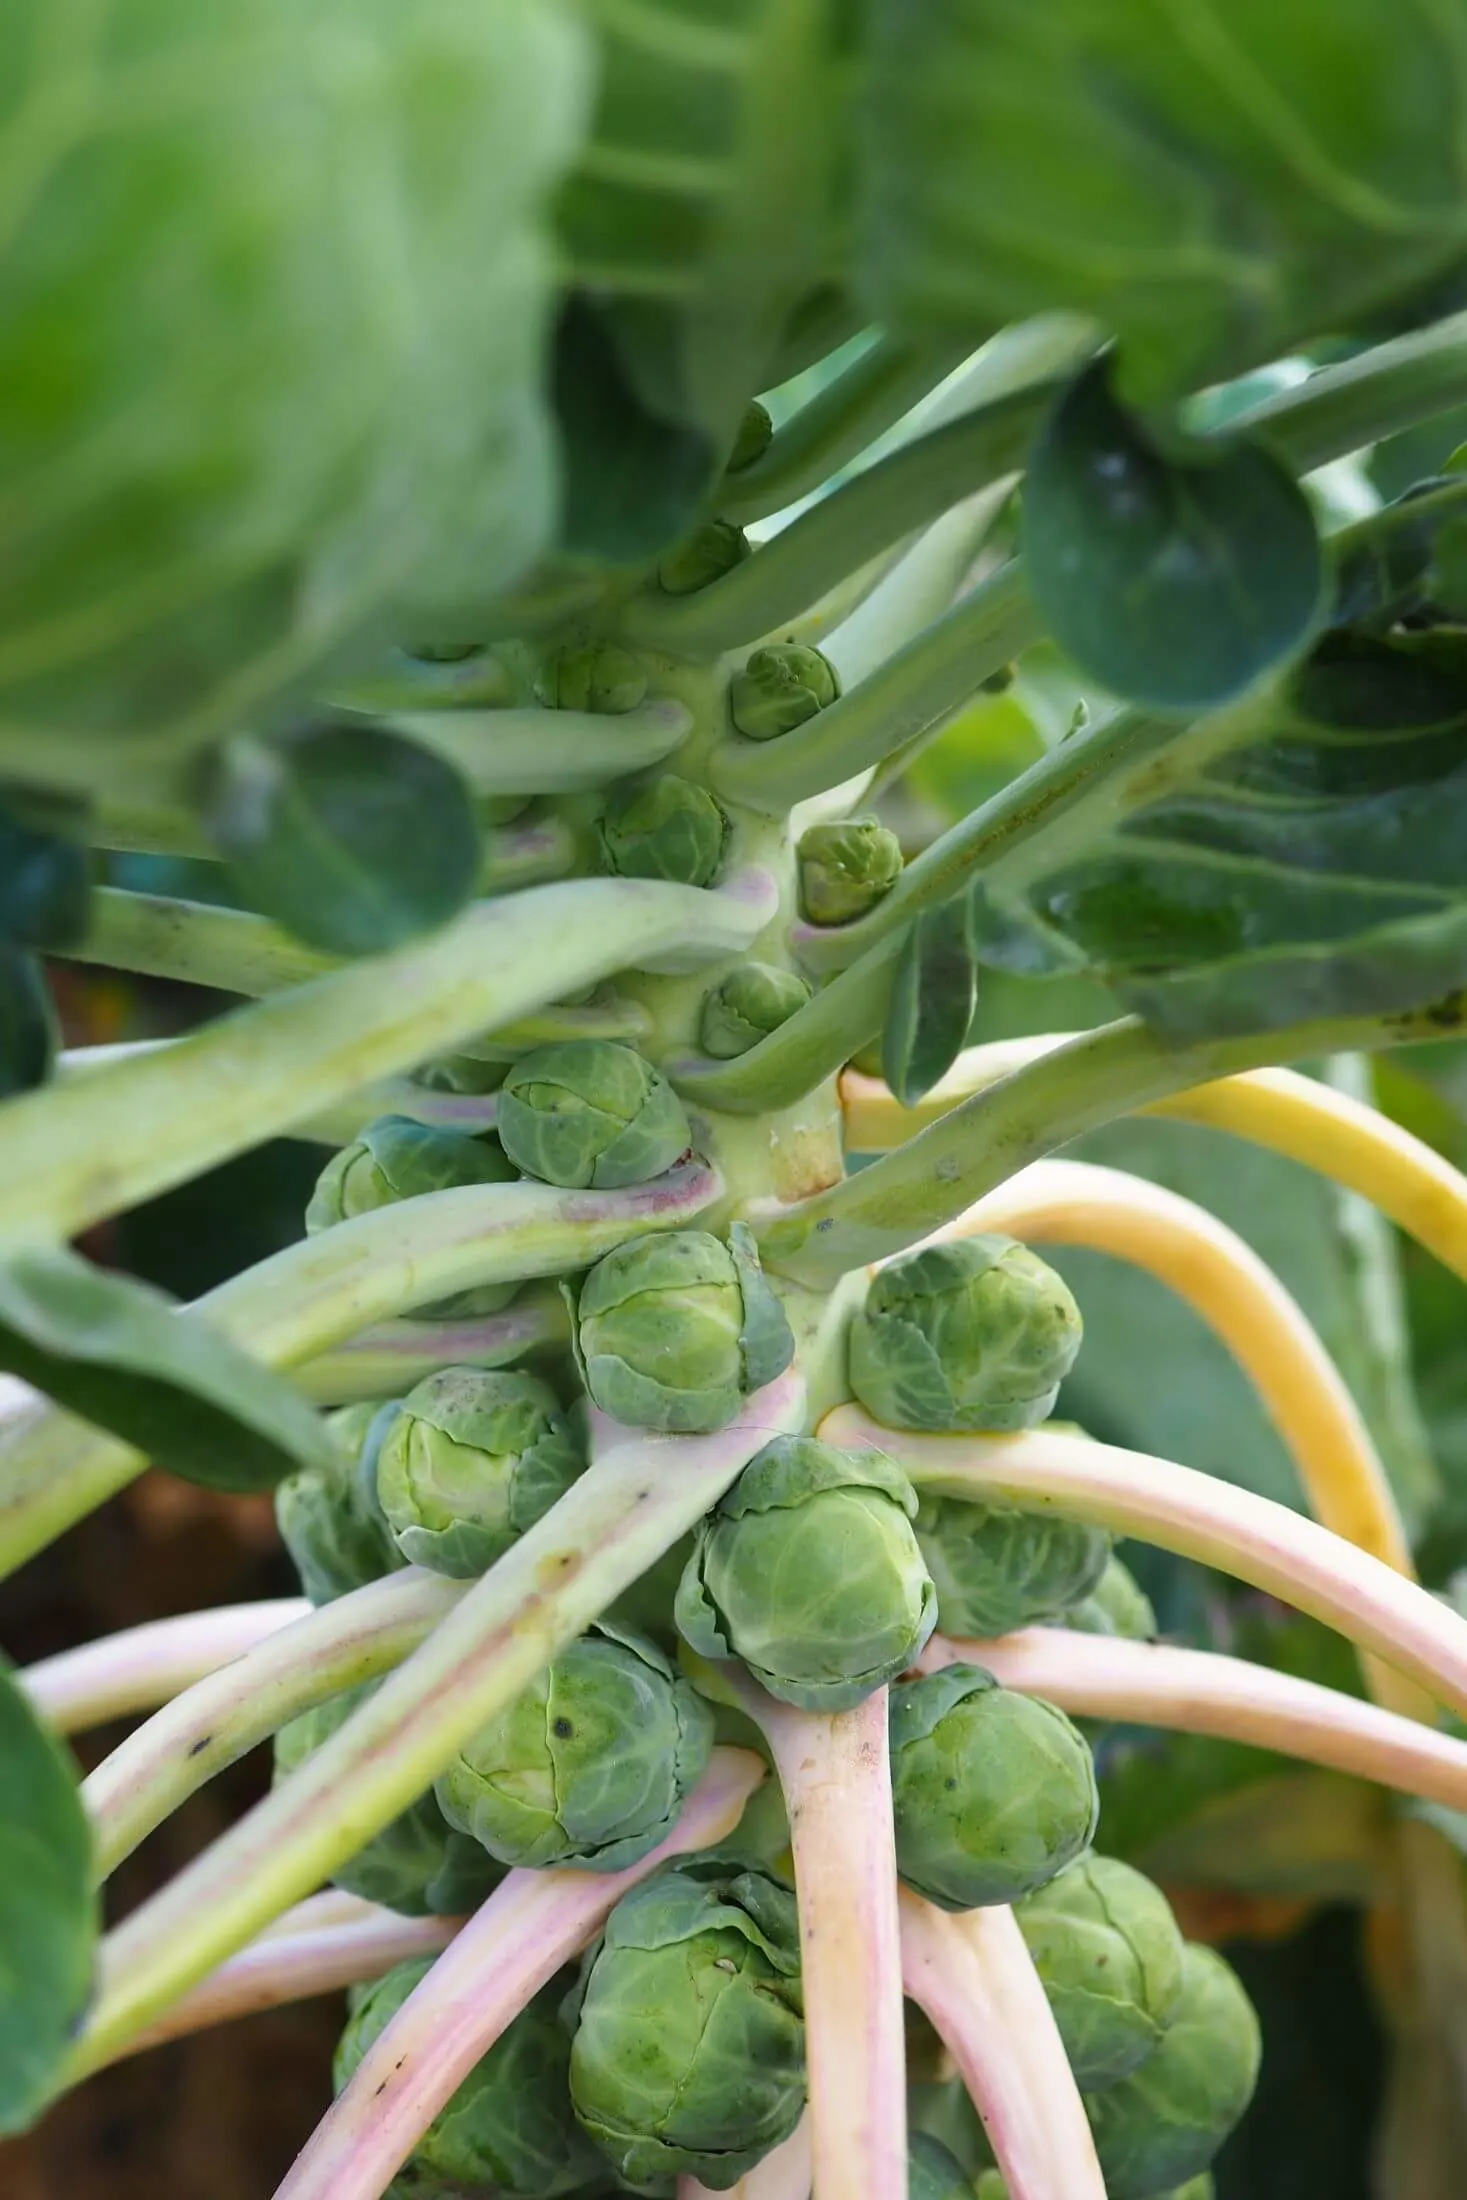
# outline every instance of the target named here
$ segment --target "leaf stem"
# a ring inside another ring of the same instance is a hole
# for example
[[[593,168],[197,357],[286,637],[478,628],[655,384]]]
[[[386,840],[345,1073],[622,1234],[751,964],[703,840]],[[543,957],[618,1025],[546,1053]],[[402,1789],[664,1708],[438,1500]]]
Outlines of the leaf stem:
[[[157,1706],[248,1652],[281,1629],[309,1616],[313,1608],[305,1598],[285,1598],[219,1607],[144,1623],[22,1668],[15,1678],[35,1708],[58,1733],[70,1734]]]
[[[514,1365],[533,1353],[569,1344],[569,1326],[565,1305],[556,1289],[522,1292],[508,1309],[496,1315],[433,1321],[394,1321],[368,1329],[296,1368],[296,1383],[315,1404],[332,1406],[400,1395],[426,1376],[448,1365],[493,1369]]]
[[[675,700],[656,699],[628,713],[602,714],[547,709],[437,710],[389,715],[382,723],[440,755],[460,772],[474,793],[479,796],[554,794],[597,790],[616,779],[660,763],[685,740],[693,725],[691,713]]]

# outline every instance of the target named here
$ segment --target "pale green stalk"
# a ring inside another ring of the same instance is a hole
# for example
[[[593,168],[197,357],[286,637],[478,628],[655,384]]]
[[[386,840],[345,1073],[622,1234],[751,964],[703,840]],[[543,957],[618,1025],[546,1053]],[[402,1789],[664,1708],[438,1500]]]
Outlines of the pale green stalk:
[[[96,2068],[272,1918],[314,1888],[431,1783],[464,1739],[517,1696],[568,1640],[582,1631],[707,1511],[769,1437],[804,1425],[804,1388],[792,1373],[748,1400],[741,1416],[719,1435],[676,1438],[633,1436],[594,1462],[555,1507],[505,1554],[416,1652],[293,1774],[164,1890],[131,1916],[104,1944],[100,1993],[68,2074],[72,2080]]]
[[[1331,460],[1402,432],[1467,401],[1467,312],[1462,312],[1317,372],[1304,382],[1260,402],[1228,424],[1227,434],[1257,432],[1301,475]]]
[[[440,710],[394,714],[383,722],[452,763],[477,796],[558,794],[599,789],[615,779],[660,763],[685,740],[693,725],[691,714],[678,702],[659,698],[626,713],[608,715],[549,709]]]
[[[814,1090],[882,1031],[902,947],[900,936],[879,942],[861,962],[842,972],[792,1017],[743,1055],[728,1061],[689,1055],[668,1057],[663,1069],[678,1089],[700,1106],[738,1115],[754,1115],[793,1104]]]
[[[306,1362],[295,1370],[296,1385],[317,1405],[336,1405],[401,1395],[426,1376],[443,1366],[506,1367],[545,1349],[569,1347],[569,1320],[558,1289],[520,1293],[510,1307],[495,1315],[426,1321],[401,1321],[379,1325]]]
[[[310,1600],[298,1597],[211,1608],[139,1625],[35,1663],[14,1675],[30,1702],[57,1732],[69,1734],[141,1711],[149,1711],[249,1651],[272,1634],[311,1614]]]
[[[105,1880],[151,1831],[209,1781],[304,1710],[379,1676],[402,1662],[465,1595],[469,1584],[407,1567],[340,1597],[262,1640],[253,1648],[175,1697],[136,1730],[84,1780],[80,1794],[93,1823],[97,1877]]]
[[[242,910],[119,888],[101,887],[94,890],[86,935],[77,945],[59,952],[59,959],[85,962],[256,997],[297,985],[342,968],[340,959],[309,947],[266,918]]]
[[[831,635],[822,652],[834,664],[846,691],[867,679],[950,608],[993,527],[1008,492],[1007,485],[998,485],[958,504],[924,532],[858,608]],[[771,761],[782,749],[787,736],[764,749]],[[766,806],[750,794],[751,807]]]

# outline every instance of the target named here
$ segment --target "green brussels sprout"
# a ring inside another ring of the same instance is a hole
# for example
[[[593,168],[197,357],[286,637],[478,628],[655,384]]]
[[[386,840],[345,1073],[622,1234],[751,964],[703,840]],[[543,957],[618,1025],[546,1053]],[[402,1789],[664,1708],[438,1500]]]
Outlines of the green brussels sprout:
[[[1159,1631],[1154,1605],[1126,1566],[1112,1554],[1092,1591],[1059,1615],[1055,1624],[1077,1631],[1139,1641],[1153,1640]]]
[[[1056,1516],[922,1492],[915,1528],[937,1591],[939,1623],[945,1631],[961,1636],[996,1637],[1022,1626],[1064,1615],[1096,1587],[1108,1563],[1111,1539],[1105,1530]]]
[[[382,1437],[375,1462],[378,1503],[397,1547],[405,1559],[456,1579],[482,1574],[561,1497],[581,1473],[585,1463],[550,1388],[538,1378],[520,1371],[451,1367],[427,1376],[405,1397]]]
[[[937,1617],[934,1591],[911,1525],[917,1498],[899,1467],[879,1451],[844,1452],[813,1438],[781,1436],[762,1449],[695,1532],[695,1547],[678,1588],[674,1614],[681,1634],[702,1657],[741,1660],[771,1695],[805,1709],[849,1709],[910,1665],[931,1634]]]
[[[715,518],[702,523],[692,536],[663,559],[658,568],[658,582],[667,594],[682,595],[694,593],[723,577],[751,555],[751,546],[742,530],[731,522]]]
[[[735,967],[705,996],[700,1013],[700,1043],[705,1054],[717,1059],[730,1059],[743,1054],[796,1013],[811,997],[811,987],[796,974],[754,961]]]
[[[285,1478],[275,1489],[275,1514],[279,1532],[299,1575],[304,1593],[318,1606],[368,1583],[405,1564],[372,1498],[377,1449],[398,1402],[382,1406],[375,1401],[345,1407],[327,1418],[338,1449],[330,1468],[304,1467]]]
[[[1130,2075],[1153,2052],[1176,2011],[1182,1990],[1184,1942],[1165,1895],[1138,1871],[1117,1860],[1092,1854],[1082,1857],[1017,1905],[1016,1915],[1048,1997],[1076,2079],[1083,2091],[1097,2092]]]
[[[536,693],[547,707],[595,714],[622,715],[635,709],[645,700],[649,683],[647,668],[640,659],[623,647],[607,643],[566,647],[553,655],[536,684]]]
[[[876,906],[895,884],[904,864],[898,837],[873,817],[860,817],[849,820],[813,826],[803,834],[797,848],[801,903],[805,917],[812,923],[832,927],[860,918]]]
[[[1082,1734],[1055,1705],[1003,1688],[981,1667],[956,1664],[893,1687],[890,1700],[890,1736],[897,1863],[900,1876],[926,1899],[949,1911],[1013,1903],[1051,1879],[1086,1850],[1094,1836],[1099,1806],[1092,1757]]]
[[[688,1792],[706,1768],[713,1741],[713,1712],[650,1640],[603,1618],[591,1632],[568,1645],[522,1694],[466,1741],[436,1784],[437,1802],[450,1825],[471,1836],[503,1864],[526,1867],[573,1864],[611,1872],[639,1860],[669,1834]]]
[[[369,1125],[352,1144],[339,1150],[319,1176],[305,1215],[306,1233],[313,1235],[336,1224],[415,1196],[447,1189],[517,1181],[517,1173],[494,1138],[472,1136],[452,1129],[429,1126],[407,1117],[388,1115]],[[425,1315],[445,1317],[499,1312],[513,1299],[520,1285],[512,1281],[478,1286],[418,1310]]]
[[[793,1895],[769,1876],[734,1859],[707,1856],[673,1862],[621,1898],[587,1958],[564,2013],[576,2024],[570,2054],[570,2092],[575,2113],[623,2180],[635,2187],[687,2173],[716,2190],[726,2190],[793,2131],[805,2106],[805,2073],[797,1914]]]
[[[780,644],[756,649],[730,683],[729,706],[735,728],[748,738],[762,741],[778,738],[806,722],[840,696],[840,681],[834,666],[819,651],[804,645]]]
[[[629,1426],[675,1433],[708,1433],[729,1425],[745,1399],[779,1376],[793,1359],[794,1341],[782,1306],[763,1276],[750,1232],[735,1223],[727,1246],[709,1233],[693,1230],[646,1236],[614,1249],[590,1270],[576,1294],[566,1287],[577,1353],[587,1390],[600,1409]]]
[[[767,408],[756,399],[746,406],[738,427],[726,470],[730,474],[741,472],[755,463],[769,447],[774,433],[772,418]]]
[[[599,826],[605,868],[613,874],[702,887],[712,882],[722,863],[730,821],[709,791],[672,773],[662,773],[649,782],[621,789],[610,798]]]
[[[333,1872],[333,1883],[345,1891],[408,1915],[463,1915],[476,1909],[503,1877],[503,1867],[479,1845],[448,1825],[430,1788]],[[278,1784],[336,1732],[381,1683],[375,1679],[317,1705],[281,1727],[274,1738],[274,1779]]]
[[[879,1271],[851,1328],[849,1368],[852,1391],[869,1413],[886,1426],[916,1430],[1008,1432],[1032,1427],[1046,1418],[1081,1346],[1081,1313],[1063,1280],[1031,1251],[1006,1236],[982,1235],[934,1244],[896,1259]]]
[[[1129,2078],[1085,2100],[1109,2200],[1149,2200],[1205,2172],[1250,2103],[1262,2053],[1257,2017],[1236,1974],[1214,1950],[1191,1943],[1185,1948],[1181,1994],[1171,2021],[1156,2049]]]
[[[544,1181],[569,1188],[611,1189],[646,1182],[667,1170],[691,1145],[691,1133],[681,1102],[666,1080],[633,1049],[614,1041],[567,1041],[535,1049],[512,1065],[501,1089],[495,1124],[507,1155],[520,1169]]]
[[[570,2042],[556,2012],[554,1990],[546,1990],[521,2011],[476,2064],[429,2127],[383,2200],[467,2200],[468,2195],[493,2196],[493,2200],[548,2200],[591,2183],[603,2169],[597,2151],[578,2126],[569,2107]],[[342,2092],[373,2044],[432,1967],[432,1957],[407,1960],[353,1995],[352,2011],[335,2052],[334,2090]]]
[[[926,2132],[913,2130],[908,2139],[908,2200],[972,2200],[973,2188],[961,2165],[940,2140]]]

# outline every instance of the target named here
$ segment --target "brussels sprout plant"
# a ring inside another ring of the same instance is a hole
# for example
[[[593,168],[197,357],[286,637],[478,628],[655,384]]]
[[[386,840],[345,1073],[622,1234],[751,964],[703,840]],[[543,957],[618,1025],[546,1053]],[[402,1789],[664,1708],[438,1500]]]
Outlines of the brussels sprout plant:
[[[275,1521],[303,1594],[157,1618],[0,1676],[0,2136],[27,2131],[82,2079],[155,2043],[296,1996],[359,1988],[322,2118],[278,2200],[748,2189],[752,2200],[988,2200],[1237,2200],[1231,2141],[1262,2074],[1261,2138],[1303,2125],[1238,1978],[1143,1873],[1310,1902],[1323,1809],[1383,2027],[1382,2196],[1459,2183],[1467,1741],[1467,1621],[1429,1588],[1460,1564],[1458,1375],[1467,1228],[1460,1046],[1467,1029],[1467,221],[1461,184],[1464,0],[1162,9],[1144,0],[779,0],[252,0],[9,0],[0,50],[0,1575],[11,1576],[151,1471],[205,1489],[210,1521]],[[274,1787],[132,1910],[98,1886],[209,1779],[274,1739]],[[315,1152],[288,1212],[203,1225],[228,1162],[272,1176],[286,1141]],[[139,1722],[81,1780],[62,1737],[125,1715]],[[904,2003],[925,2011],[936,2070],[907,2083]],[[1318,1646],[1326,1629],[1362,1654],[1359,1690]],[[0,1630],[19,1654],[35,1603],[28,1585]],[[943,2086],[959,2107],[936,2133],[914,2111]]]

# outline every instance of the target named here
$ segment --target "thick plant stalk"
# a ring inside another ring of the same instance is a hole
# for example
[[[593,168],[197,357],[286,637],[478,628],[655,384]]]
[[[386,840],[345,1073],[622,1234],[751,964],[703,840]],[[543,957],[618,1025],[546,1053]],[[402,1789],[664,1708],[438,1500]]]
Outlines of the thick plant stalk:
[[[902,1958],[906,1993],[922,2008],[958,2064],[965,2084],[979,2112],[1012,2200],[1105,2200],[1105,2191],[1090,2129],[1049,2004],[1012,1911],[1002,1906],[947,1916],[903,1887],[900,1894]]]
[[[310,1891],[430,1784],[465,1737],[503,1706],[705,1513],[770,1436],[802,1426],[804,1386],[790,1373],[751,1398],[730,1428],[707,1437],[658,1438],[632,1435],[593,1464],[564,1497],[479,1580],[421,1648],[304,1764],[167,1888],[130,1917],[104,1944],[101,1992],[74,2059],[73,2077],[97,2066],[287,1907]]]
[[[1467,1744],[1430,1726],[1332,1689],[1237,1658],[1195,1649],[1084,1634],[1059,1627],[1033,1627],[990,1642],[933,1637],[919,1661],[926,1671],[957,1661],[984,1666],[1008,1687],[1052,1701],[1074,1715],[1214,1736],[1304,1760],[1460,1811],[1467,1808]]]
[[[105,1879],[161,1821],[216,1775],[301,1712],[400,1664],[465,1595],[469,1584],[407,1567],[315,1609],[175,1697],[130,1736],[86,1778],[80,1791],[94,1825],[98,1876]]]
[[[61,1734],[73,1734],[138,1711],[150,1710],[252,1650],[264,1640],[310,1614],[313,1608],[306,1598],[288,1598],[215,1608],[139,1625],[35,1663],[15,1676],[37,1711]]]
[[[1467,1620],[1380,1561],[1290,1509],[1180,1464],[1046,1428],[1007,1438],[920,1435],[883,1428],[853,1406],[826,1415],[820,1429],[824,1440],[850,1448],[878,1447],[897,1459],[917,1484],[960,1497],[992,1499],[1087,1520],[1213,1566],[1317,1617],[1415,1682],[1438,1701],[1467,1712]]]
[[[736,2200],[809,2200],[812,2188],[812,2150],[808,2110],[792,2135],[726,2191]],[[704,2200],[710,2189],[688,2175],[678,2179],[677,2200]]]
[[[593,1937],[619,1898],[670,1857],[715,1844],[730,1835],[765,1771],[759,1759],[746,1750],[718,1749],[669,1837],[641,1861],[615,1874],[567,1870],[511,1871],[367,2051],[350,2081],[277,2189],[275,2200],[375,2200],[465,2077],[538,1990]]]
[[[335,1405],[399,1395],[436,1370],[448,1365],[470,1365],[488,1369],[514,1365],[540,1350],[569,1343],[568,1315],[559,1294],[524,1292],[502,1314],[428,1322],[405,1320],[371,1328],[295,1369],[296,1384],[318,1405]]]

